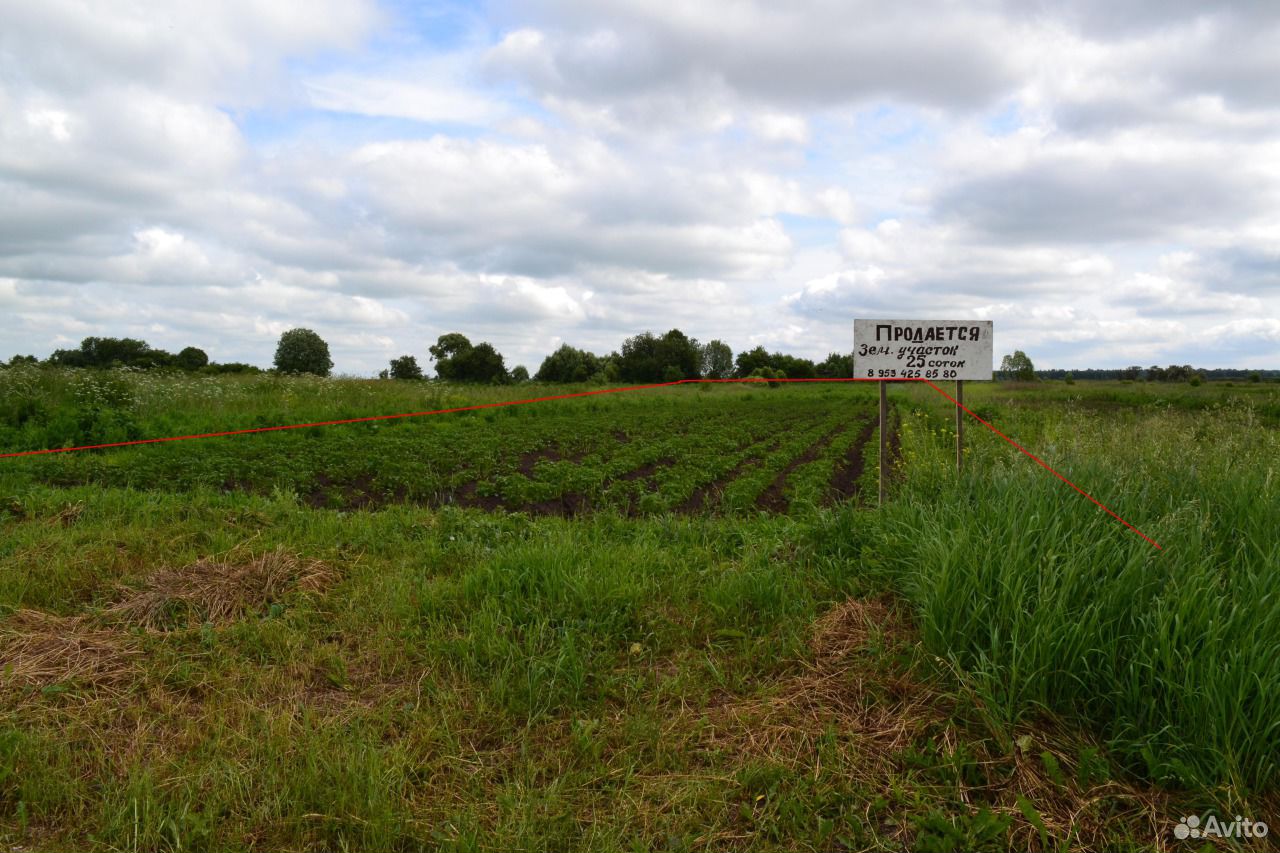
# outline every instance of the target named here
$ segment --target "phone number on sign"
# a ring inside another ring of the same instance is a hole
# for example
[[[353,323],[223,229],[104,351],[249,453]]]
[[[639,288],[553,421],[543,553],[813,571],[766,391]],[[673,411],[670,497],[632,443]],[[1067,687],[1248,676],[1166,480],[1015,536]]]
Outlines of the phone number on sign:
[[[865,375],[869,378],[894,379],[935,379],[939,378],[946,379],[956,378],[957,370],[950,370],[928,369],[930,370],[888,368],[867,370]]]

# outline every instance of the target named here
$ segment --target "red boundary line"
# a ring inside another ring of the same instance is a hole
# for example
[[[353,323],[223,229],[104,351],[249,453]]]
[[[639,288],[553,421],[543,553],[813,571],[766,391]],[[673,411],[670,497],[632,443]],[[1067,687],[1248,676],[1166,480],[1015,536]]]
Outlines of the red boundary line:
[[[675,386],[685,384],[763,382],[879,382],[884,381],[923,382],[1001,438],[1159,550],[1163,550],[1159,544],[1035,455],[1031,453],[927,379],[882,380],[867,378],[835,378],[789,379],[748,378],[744,379],[691,379],[588,391],[510,401],[503,401],[427,411],[372,416],[299,424],[283,425],[90,445],[83,446],[3,453],[0,458],[11,458],[133,446],[195,439],[244,435],[325,426],[330,426],[447,414],[607,394]]]

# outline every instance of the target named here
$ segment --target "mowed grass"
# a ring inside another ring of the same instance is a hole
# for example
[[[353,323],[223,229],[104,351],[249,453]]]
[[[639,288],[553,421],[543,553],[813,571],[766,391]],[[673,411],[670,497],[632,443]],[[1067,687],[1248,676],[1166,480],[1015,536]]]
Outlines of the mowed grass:
[[[1148,388],[1053,385],[1035,390],[970,385],[971,405],[1165,546],[1157,551],[997,440],[972,426],[968,472],[957,481],[949,466],[949,411],[929,389],[893,388],[900,457],[889,507],[874,510],[874,460],[859,468],[861,489],[832,501],[831,486],[873,412],[873,388],[677,388],[573,403],[368,432],[267,435],[8,462],[0,471],[0,841],[27,849],[866,849],[1151,848],[1182,816],[1209,807],[1275,814],[1276,603],[1267,586],[1277,563],[1275,389],[1219,389],[1213,418],[1159,396],[1106,404]],[[328,401],[350,416],[499,398],[512,392],[337,380],[262,387],[231,378],[217,401],[185,406],[184,389],[132,391],[97,421],[127,416],[145,436],[164,425],[191,432],[255,421],[245,397],[260,399],[273,422],[320,419]],[[308,501],[316,473],[390,476],[427,458],[436,484],[489,483],[505,504],[491,511],[369,479],[382,499],[355,506],[341,476],[332,501]],[[570,518],[522,508],[557,494],[587,494],[595,502]],[[7,449],[59,417],[52,408],[9,427]],[[474,467],[462,483],[446,472],[449,447]],[[64,405],[56,385],[86,379],[30,375]],[[112,383],[165,381],[107,375]],[[555,446],[557,458],[523,456]]]

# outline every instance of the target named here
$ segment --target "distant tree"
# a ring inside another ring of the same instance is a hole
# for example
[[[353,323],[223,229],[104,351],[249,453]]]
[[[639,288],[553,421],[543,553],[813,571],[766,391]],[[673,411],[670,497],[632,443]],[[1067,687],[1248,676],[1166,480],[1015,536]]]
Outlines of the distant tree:
[[[490,343],[484,342],[474,345],[461,333],[450,333],[439,337],[437,343],[429,348],[436,363],[436,369],[440,378],[452,381],[474,383],[501,383],[509,381],[503,358]]]
[[[1075,380],[1072,372],[1069,371],[1065,374],[1064,379],[1065,383],[1070,385],[1075,384]]]
[[[1193,368],[1189,365],[1171,365],[1164,370],[1164,377],[1165,381],[1174,382],[1181,382],[1188,381],[1193,373]]]
[[[848,378],[853,376],[853,359],[852,354],[830,353],[824,361],[816,365],[816,373],[819,378]]]
[[[563,344],[545,358],[536,375],[539,382],[568,383],[585,382],[592,378],[601,368],[600,359],[592,353],[575,348],[567,344]]]
[[[1033,362],[1022,350],[1016,350],[1013,354],[1004,356],[1001,363],[1000,371],[1005,378],[1011,378],[1021,381],[1032,381],[1036,378]]]
[[[38,365],[39,359],[32,355],[14,355],[12,359],[8,363],[7,367],[17,367],[23,365]]]
[[[523,365],[518,365],[510,371],[510,378],[513,383],[524,383],[530,381],[530,375],[527,368]]]
[[[472,350],[473,346],[467,337],[459,333],[448,333],[439,337],[436,344],[428,348],[436,365],[436,371],[440,378],[448,380],[462,379],[457,372],[460,357]]]
[[[645,332],[627,339],[623,344],[618,359],[619,377],[625,381],[644,382],[677,381],[681,379],[698,378],[700,374],[701,350],[696,340],[689,338],[677,329],[672,329],[661,337]],[[676,376],[674,380],[665,377]]]
[[[735,371],[738,378],[751,377],[756,370],[766,367],[772,367],[770,355],[763,346],[757,346],[750,350],[739,353],[735,361],[736,367]]]
[[[770,355],[770,363],[774,370],[781,372],[782,376],[776,378],[803,379],[816,378],[816,367],[811,360],[776,352]]]
[[[386,380],[390,379],[390,373],[388,369],[383,369],[379,371],[378,376],[378,380]]]
[[[719,340],[712,340],[703,346],[701,350],[701,373],[705,378],[722,379],[728,378],[732,375],[734,367],[732,350],[728,345]]]
[[[178,353],[175,359],[175,364],[183,370],[196,371],[206,367],[209,363],[209,357],[203,350],[195,347],[186,347]]]
[[[1141,378],[1143,370],[1141,366],[1134,365],[1124,368],[1121,372],[1121,378],[1128,380],[1135,381]]]
[[[1197,373],[1193,373],[1188,380],[1189,384],[1193,387],[1199,387],[1203,381],[1203,377]]]
[[[235,362],[220,364],[212,363],[205,368],[202,372],[215,374],[254,374],[261,373],[262,369],[256,366],[245,363]]]
[[[278,344],[274,360],[275,369],[281,373],[296,374],[306,373],[321,376],[329,376],[333,366],[327,343],[314,331],[304,328],[295,328],[283,333]]]
[[[129,338],[110,338],[88,337],[83,339],[78,349],[72,350],[58,349],[50,356],[49,363],[61,366],[100,368],[123,366],[142,368],[163,367],[173,362],[173,356],[165,351],[152,348],[145,341]]]
[[[423,372],[413,355],[404,355],[390,361],[389,376],[394,379],[405,380],[419,380],[423,378]]]
[[[747,378],[774,380],[787,378],[782,370],[777,369],[766,366],[755,368]],[[780,383],[776,381],[768,381],[768,387],[774,388],[779,387]]]
[[[1166,375],[1164,368],[1163,368],[1158,365],[1153,365],[1146,370],[1146,378],[1148,382],[1156,382],[1165,381]]]
[[[1248,378],[1249,383],[1261,383],[1261,375],[1258,371],[1254,371],[1249,373]],[[11,362],[12,365],[15,362]]]
[[[460,381],[477,383],[500,384],[511,380],[506,370],[503,357],[490,343],[483,342],[457,357],[457,377]]]

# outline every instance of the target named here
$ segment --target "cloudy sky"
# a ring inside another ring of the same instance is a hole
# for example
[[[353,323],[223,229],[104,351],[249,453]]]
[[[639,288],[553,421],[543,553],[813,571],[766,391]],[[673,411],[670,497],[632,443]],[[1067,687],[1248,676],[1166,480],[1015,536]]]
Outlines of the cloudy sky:
[[[329,340],[339,372],[372,374],[401,352],[420,357],[440,333],[458,330],[532,368],[561,341],[607,353],[636,331],[679,328],[696,337],[817,357],[850,347],[854,317],[992,318],[998,355],[1021,347],[1043,367],[1181,363],[1280,368],[1280,3],[1155,0],[952,2],[573,0],[425,4],[345,0],[97,2],[93,0],[0,1],[0,358],[72,345],[87,335],[135,336],[167,349],[201,345],[217,360],[269,364],[280,332],[303,324]]]

